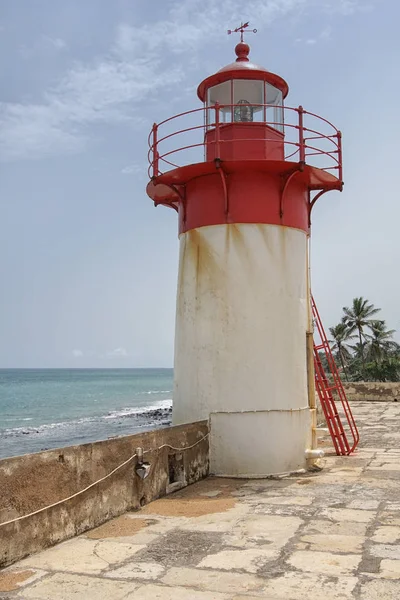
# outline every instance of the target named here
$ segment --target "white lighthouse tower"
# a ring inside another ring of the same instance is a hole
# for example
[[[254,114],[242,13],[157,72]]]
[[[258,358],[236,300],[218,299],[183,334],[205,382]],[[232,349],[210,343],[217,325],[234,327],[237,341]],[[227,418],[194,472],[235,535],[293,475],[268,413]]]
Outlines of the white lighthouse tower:
[[[150,142],[150,182],[146,190],[155,203],[172,207],[178,212],[180,249],[176,320],[173,424],[210,419],[210,471],[218,475],[241,477],[259,477],[302,469],[313,455],[315,419],[308,247],[311,209],[317,197],[329,190],[342,188],[341,133],[327,121],[304,110],[284,106],[289,87],[282,78],[249,61],[249,45],[242,41],[247,24],[240,27],[241,41],[235,48],[236,60],[200,83],[197,94],[204,106],[154,125]]]

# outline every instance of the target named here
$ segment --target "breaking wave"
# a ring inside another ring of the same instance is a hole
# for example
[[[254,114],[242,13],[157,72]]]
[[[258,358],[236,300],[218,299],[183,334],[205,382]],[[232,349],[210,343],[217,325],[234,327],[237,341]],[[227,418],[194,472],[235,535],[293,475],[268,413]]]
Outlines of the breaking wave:
[[[154,423],[158,421],[162,422],[169,418],[172,408],[172,399],[164,399],[147,406],[139,407],[126,407],[112,411],[106,415],[87,417],[65,421],[43,424],[36,427],[32,426],[0,429],[0,437],[10,437],[30,435],[45,435],[49,433],[54,433],[58,430],[62,430],[74,428],[79,428],[85,424],[105,422],[104,420],[114,421],[126,418],[131,418],[141,422],[136,425],[141,426]]]
[[[142,415],[144,416],[150,413],[155,413],[159,411],[170,411],[172,408],[172,399],[166,399],[157,402],[151,405],[144,407],[126,407],[119,410],[112,411],[107,415],[103,416],[103,419],[113,419],[126,417],[138,415]]]

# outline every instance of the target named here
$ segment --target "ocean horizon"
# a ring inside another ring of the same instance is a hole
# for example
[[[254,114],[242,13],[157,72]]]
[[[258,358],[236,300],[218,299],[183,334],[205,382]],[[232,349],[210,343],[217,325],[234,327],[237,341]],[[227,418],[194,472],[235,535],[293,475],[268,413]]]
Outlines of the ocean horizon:
[[[105,439],[169,425],[171,417],[172,404],[173,368],[121,368],[115,369],[93,368],[8,368],[0,370],[0,458]]]

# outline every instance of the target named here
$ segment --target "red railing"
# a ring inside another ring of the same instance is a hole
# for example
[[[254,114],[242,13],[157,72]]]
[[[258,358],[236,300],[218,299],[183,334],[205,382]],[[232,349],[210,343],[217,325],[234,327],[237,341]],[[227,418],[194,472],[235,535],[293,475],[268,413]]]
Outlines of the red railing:
[[[149,177],[154,178],[172,169],[206,160],[206,146],[215,145],[215,156],[220,156],[223,144],[231,142],[221,136],[221,128],[226,127],[229,121],[224,120],[227,114],[233,114],[233,110],[241,105],[216,105],[212,107],[203,107],[178,114],[154,125],[149,135],[149,150],[148,154],[149,166]],[[259,141],[284,144],[285,160],[305,163],[332,173],[342,182],[342,159],[341,132],[324,118],[309,112],[300,107],[295,108],[263,104],[259,104],[251,106],[260,110],[260,115],[268,114],[268,109],[277,109],[283,116],[282,121],[257,121],[266,125],[261,138],[251,136],[251,140],[240,138],[240,142]],[[204,134],[211,130],[216,130],[212,140]],[[277,139],[277,131],[283,132],[282,139]],[[267,137],[269,131],[272,137]]]

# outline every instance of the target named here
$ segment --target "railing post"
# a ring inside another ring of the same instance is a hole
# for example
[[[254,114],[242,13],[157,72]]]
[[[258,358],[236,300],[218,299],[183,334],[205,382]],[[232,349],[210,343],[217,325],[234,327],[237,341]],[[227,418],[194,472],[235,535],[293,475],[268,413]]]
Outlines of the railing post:
[[[153,136],[153,142],[152,146],[153,150],[153,177],[157,177],[159,173],[158,164],[159,166],[159,156],[157,144],[158,144],[157,137],[158,127],[156,123],[154,123],[153,126],[152,130]]]
[[[343,176],[342,155],[342,135],[341,131],[337,131],[338,149],[338,158],[339,180],[342,185],[343,185]]]
[[[215,148],[215,158],[220,158],[220,106],[218,102],[216,102],[215,105],[215,131],[216,129],[215,143],[216,147]]]
[[[299,117],[298,125],[299,131],[299,155],[300,161],[301,163],[305,163],[305,148],[304,139],[303,118],[304,110],[302,106],[299,106],[297,110]]]

